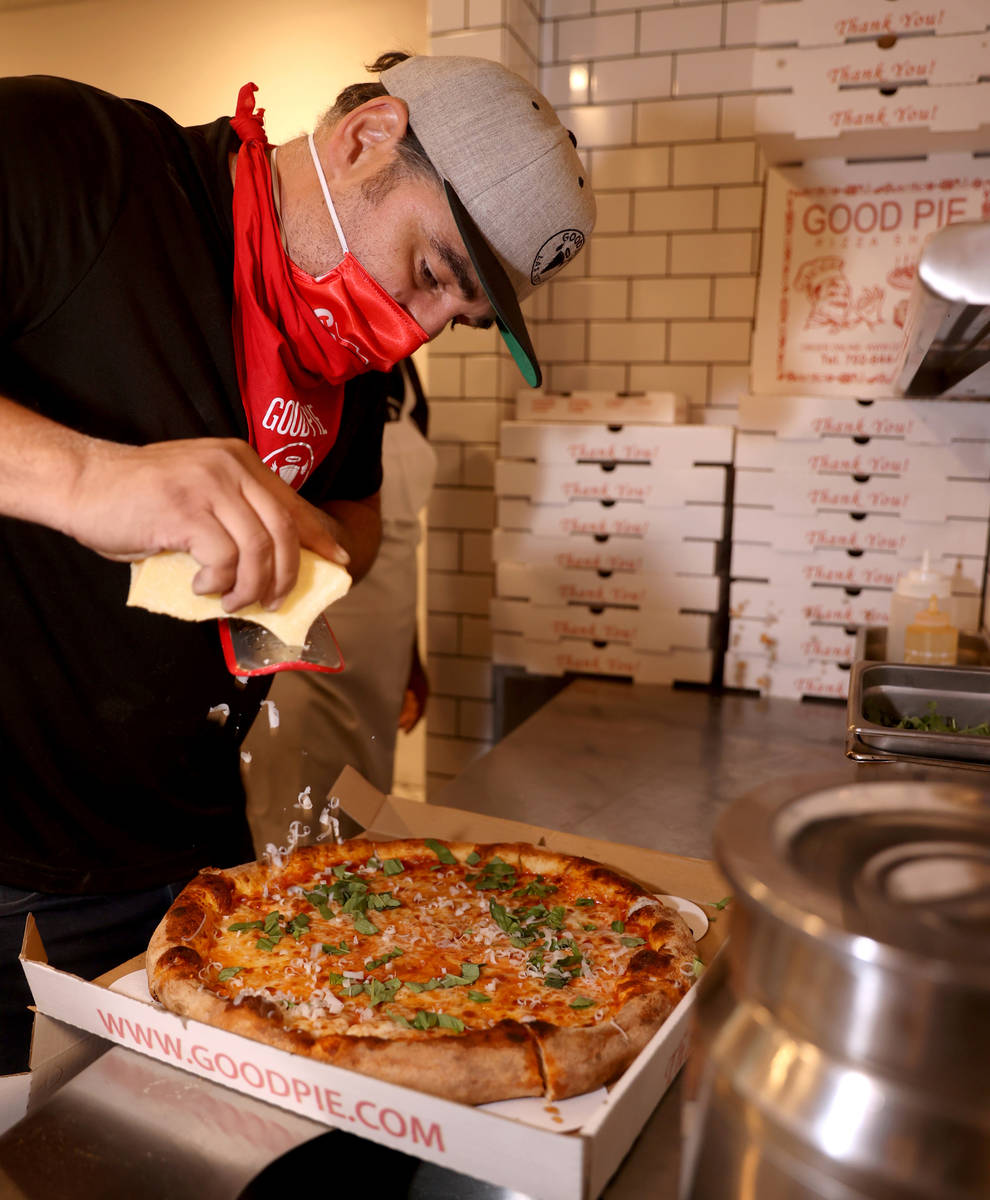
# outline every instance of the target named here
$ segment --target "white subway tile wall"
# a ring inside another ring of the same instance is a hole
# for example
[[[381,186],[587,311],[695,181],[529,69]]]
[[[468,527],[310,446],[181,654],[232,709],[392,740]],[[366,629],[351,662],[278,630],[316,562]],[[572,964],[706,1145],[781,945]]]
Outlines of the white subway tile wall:
[[[595,235],[579,261],[525,304],[548,391],[674,391],[687,396],[692,421],[733,424],[740,396],[746,393],[762,212],[765,166],[754,139],[751,64],[756,34],[756,0],[430,0],[431,52],[496,58],[537,84],[574,132],[599,203]],[[499,424],[512,416],[520,377],[496,333],[457,329],[444,333],[429,349],[430,438],[438,454],[438,477],[429,513],[428,628],[431,687],[427,743],[428,794],[489,748],[493,734],[493,682],[487,601],[493,590],[490,540],[496,517],[491,484]]]

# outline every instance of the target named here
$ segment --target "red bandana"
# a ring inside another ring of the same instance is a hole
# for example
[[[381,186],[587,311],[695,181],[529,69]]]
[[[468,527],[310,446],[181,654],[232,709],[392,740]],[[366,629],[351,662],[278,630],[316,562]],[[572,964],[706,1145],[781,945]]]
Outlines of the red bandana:
[[[246,84],[240,91],[232,127],[243,142],[237,158],[233,205],[234,235],[234,298],[232,328],[238,379],[251,442],[264,462],[297,490],[334,445],[339,426],[346,380],[369,369],[387,370],[426,341],[426,334],[349,253],[325,279],[316,282],[289,262],[279,237],[263,121],[264,109],[254,110],[255,84]]]

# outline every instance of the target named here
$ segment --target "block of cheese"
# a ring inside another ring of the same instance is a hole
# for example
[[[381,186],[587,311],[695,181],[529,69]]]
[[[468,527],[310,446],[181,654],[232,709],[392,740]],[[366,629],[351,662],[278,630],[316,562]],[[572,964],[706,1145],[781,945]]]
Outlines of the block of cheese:
[[[131,565],[131,578],[127,604],[186,620],[197,621],[232,616],[263,625],[285,644],[292,646],[305,646],[310,627],[323,610],[350,590],[351,577],[345,569],[303,548],[296,583],[277,611],[269,611],[255,603],[231,613],[224,611],[219,594],[197,595],[192,589],[192,582],[201,565],[190,555],[177,551],[160,552]]]

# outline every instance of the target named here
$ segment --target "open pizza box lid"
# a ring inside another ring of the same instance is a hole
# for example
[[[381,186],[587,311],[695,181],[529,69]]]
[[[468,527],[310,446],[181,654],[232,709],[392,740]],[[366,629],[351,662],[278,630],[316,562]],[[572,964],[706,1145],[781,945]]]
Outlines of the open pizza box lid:
[[[688,1056],[691,1015],[698,989],[689,992],[631,1066],[611,1088],[566,1101],[525,1100],[470,1107],[312,1060],[171,1013],[151,1001],[144,982],[143,959],[135,959],[91,983],[49,966],[33,917],[28,918],[21,958],[37,1011],[32,1073],[72,1050],[73,1030],[93,1034],[330,1127],[337,1127],[436,1164],[542,1200],[577,1200],[599,1196]],[[685,898],[703,909],[710,924],[697,949],[706,966],[725,942],[729,917],[715,905],[725,896],[726,884],[712,863],[588,838],[518,822],[384,795],[348,767],[331,789],[340,809],[367,836],[378,838],[419,837],[487,842],[520,840],[595,859],[629,874],[658,893]],[[81,1053],[96,1056],[103,1044],[89,1037]]]

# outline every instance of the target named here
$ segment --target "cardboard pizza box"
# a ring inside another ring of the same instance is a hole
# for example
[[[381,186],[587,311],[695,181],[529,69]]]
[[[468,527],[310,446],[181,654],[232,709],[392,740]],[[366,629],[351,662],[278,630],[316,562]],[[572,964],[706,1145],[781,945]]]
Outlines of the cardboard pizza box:
[[[694,504],[673,508],[649,508],[637,501],[585,500],[564,501],[557,503],[535,503],[519,498],[497,497],[497,524],[500,529],[530,532],[538,536],[585,536],[631,538],[665,543],[689,538],[719,540],[724,536],[725,503]]]
[[[521,667],[530,673],[545,676],[562,676],[566,674],[597,675],[630,679],[637,683],[667,686],[676,683],[707,684],[712,682],[715,663],[714,651],[702,648],[672,647],[666,650],[641,649],[627,644],[576,639],[550,641],[527,638],[519,635],[495,632],[492,636],[492,661],[499,665]]]
[[[834,45],[855,39],[927,34],[942,37],[949,34],[981,31],[987,28],[990,18],[983,0],[956,0],[949,6],[938,0],[922,0],[917,4],[891,4],[889,0],[832,0],[827,5],[818,0],[778,0],[778,3],[760,3],[757,19],[757,44],[761,46],[774,44],[808,46]]]
[[[946,444],[912,444],[902,440],[838,437],[792,440],[777,437],[772,433],[744,432],[736,437],[736,470],[800,471],[808,475],[841,475],[872,478],[877,476],[900,479],[920,492],[934,492],[948,479],[990,480],[990,442],[957,440]]]
[[[711,463],[729,464],[733,461],[734,428],[730,426],[684,424],[669,426],[604,423],[565,423],[506,421],[500,425],[500,456],[505,459],[532,460],[542,463],[608,462],[621,463],[663,463],[670,467],[683,468],[690,464]]]
[[[539,503],[555,504],[578,500],[593,501],[633,501],[646,508],[677,509],[695,503],[724,504],[727,484],[726,467],[718,465],[672,468],[660,462],[626,463],[581,462],[544,464],[526,460],[500,459],[495,462],[494,488],[496,495],[523,498]]]
[[[798,700],[810,699],[818,701],[846,701],[848,697],[850,672],[850,664],[809,659],[802,663],[769,663],[765,657],[743,655],[730,650],[725,657],[724,681],[726,688],[756,691],[761,695]]]
[[[713,575],[717,570],[718,543],[712,540],[686,539],[674,541],[582,534],[554,537],[542,536],[519,530],[495,529],[492,540],[492,557],[494,562],[512,562],[543,568],[649,573],[670,571],[680,574]]]
[[[496,562],[495,567],[497,597],[529,600],[536,604],[555,606],[572,603],[594,606],[615,606],[629,608],[659,608],[686,609],[713,613],[719,609],[720,583],[718,576],[652,572],[605,572],[564,568],[538,568],[511,562]]]
[[[622,393],[598,391],[574,391],[553,393],[527,388],[517,392],[517,415],[519,419],[528,420],[623,423],[645,423],[665,425],[683,423],[688,417],[688,401],[686,396],[667,392],[638,392]]]
[[[442,1099],[283,1051],[169,1012],[149,999],[140,958],[123,965],[114,977],[88,982],[50,966],[33,920],[29,917],[20,958],[38,1011],[87,1034],[122,1045],[229,1088],[316,1121],[540,1200],[591,1200],[598,1197],[688,1056],[691,1012],[698,991],[689,992],[623,1076],[609,1089],[549,1105],[541,1099],[474,1107]],[[710,926],[697,947],[702,963],[709,964],[725,942],[729,915],[716,907],[728,888],[713,863],[571,834],[495,817],[383,795],[351,768],[344,769],[331,790],[341,809],[374,839],[431,836],[446,840],[498,841],[523,839],[568,854],[584,855],[627,872],[657,892],[682,897],[702,907]]]

